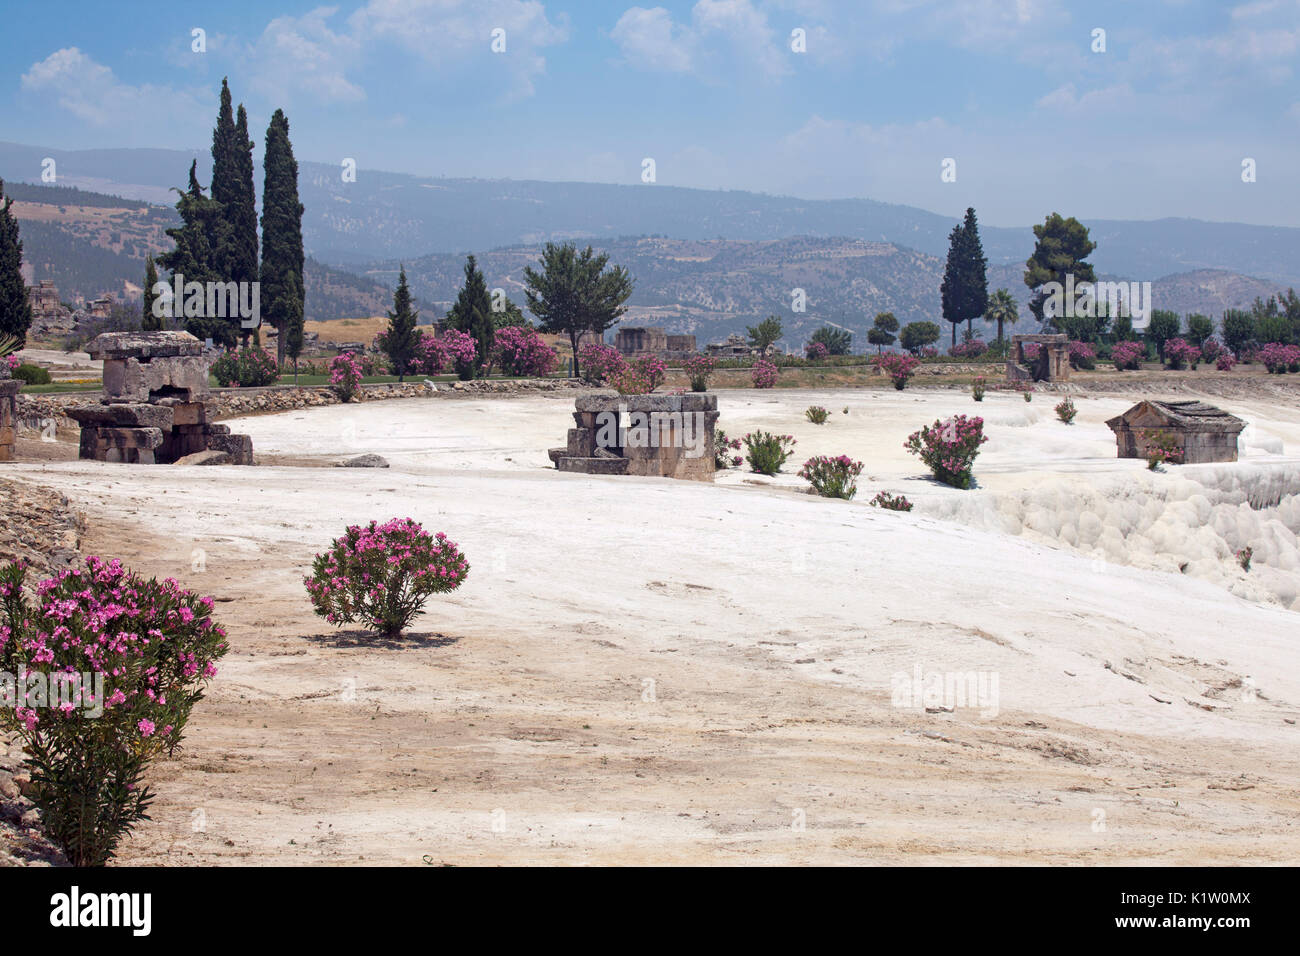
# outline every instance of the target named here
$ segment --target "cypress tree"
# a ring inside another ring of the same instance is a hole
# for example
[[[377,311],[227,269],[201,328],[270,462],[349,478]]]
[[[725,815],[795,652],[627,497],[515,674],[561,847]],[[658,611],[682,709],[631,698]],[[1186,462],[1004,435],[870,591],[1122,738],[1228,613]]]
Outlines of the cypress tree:
[[[963,321],[967,323],[969,332],[972,319],[985,315],[988,305],[986,259],[983,253],[974,208],[968,208],[963,223],[955,226],[950,234],[950,245],[941,286],[942,313],[944,318],[952,324],[952,344],[956,346],[956,325]]]
[[[412,309],[411,298],[404,267],[400,270],[399,283],[394,295],[394,310],[387,313],[389,325],[381,340],[381,346],[391,361],[393,370],[402,382],[414,356],[420,334],[416,329],[418,314]]]
[[[471,335],[475,340],[478,353],[476,363],[478,375],[484,376],[488,373],[495,328],[490,299],[484,275],[478,267],[474,256],[469,254],[464,269],[464,285],[458,294],[457,299],[447,317],[448,326]]]
[[[218,267],[217,248],[229,233],[230,227],[223,219],[221,205],[203,194],[203,187],[198,183],[195,160],[189,172],[189,187],[179,195],[176,207],[183,225],[167,229],[166,233],[176,244],[175,248],[157,258],[157,264],[174,275],[181,274],[186,284],[194,282],[226,281]],[[173,317],[184,324],[186,330],[200,339],[209,338],[223,347],[230,347],[237,343],[238,321],[213,317],[184,317],[183,303],[173,303]]]
[[[4,182],[0,179],[0,243],[0,339],[10,335],[17,340],[20,348],[25,344],[27,332],[32,321],[32,312],[26,286],[21,273],[22,257],[22,244],[17,218],[10,212],[13,200],[4,196]]]
[[[152,256],[147,256],[143,295],[142,326],[143,331],[158,331],[164,329],[164,322],[162,318],[154,315],[154,304],[157,298],[154,288],[158,281],[158,273]]]
[[[276,109],[267,130],[264,163],[261,284],[262,313],[277,331],[278,362],[282,365],[286,354],[296,361],[302,349],[304,310],[304,254],[301,225],[304,208],[298,197],[298,169],[289,138],[289,124],[282,110]]]

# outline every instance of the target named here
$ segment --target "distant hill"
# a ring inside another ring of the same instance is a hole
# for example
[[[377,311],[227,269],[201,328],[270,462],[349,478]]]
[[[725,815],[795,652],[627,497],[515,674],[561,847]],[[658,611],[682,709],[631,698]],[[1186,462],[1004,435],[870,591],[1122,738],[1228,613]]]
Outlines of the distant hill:
[[[738,191],[703,190],[666,186],[433,178],[360,170],[355,183],[343,183],[338,166],[300,161],[300,194],[305,205],[304,236],[309,254],[328,264],[353,266],[373,261],[573,239],[609,242],[621,236],[661,235],[683,240],[730,239],[765,240],[795,237],[840,237],[892,244],[934,256],[944,256],[953,219],[913,207],[862,199],[810,200]],[[1084,219],[1099,247],[1092,260],[1100,272],[1146,279],[1214,268],[1300,286],[1300,229],[1174,219],[1142,222]],[[158,202],[173,202],[169,187],[183,185],[191,158],[198,158],[200,180],[207,182],[210,157],[207,150],[104,150],[64,151],[0,142],[0,176],[21,182],[37,178],[43,156],[57,160],[60,184]],[[1034,247],[1031,227],[999,228],[985,224],[980,228],[990,265],[1022,264]],[[1047,213],[1078,214],[1067,206]]]

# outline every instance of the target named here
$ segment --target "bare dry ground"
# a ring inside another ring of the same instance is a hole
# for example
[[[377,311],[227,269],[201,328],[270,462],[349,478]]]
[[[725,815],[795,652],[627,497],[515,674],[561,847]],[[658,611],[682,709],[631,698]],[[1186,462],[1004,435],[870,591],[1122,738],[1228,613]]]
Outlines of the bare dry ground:
[[[891,514],[729,474],[717,484],[558,475],[543,454],[570,423],[566,397],[510,400],[408,401],[304,411],[238,422],[275,465],[255,468],[141,468],[49,460],[4,467],[4,476],[54,487],[82,505],[90,520],[84,551],[115,555],[146,575],[172,576],[215,597],[233,646],[207,699],[196,709],[183,755],[154,769],[155,817],[126,844],[124,864],[922,863],[1293,863],[1300,854],[1300,748],[1295,747],[1300,688],[1295,612],[1236,596],[1217,583],[1147,568],[1103,566],[1070,549],[916,513]],[[313,556],[350,521],[407,514],[459,541],[473,566],[464,588],[437,600],[400,647],[332,629],[312,615],[300,582]],[[799,429],[803,451],[882,449],[868,470],[920,499],[947,494],[905,474],[900,435],[958,401],[952,392],[725,394],[722,423],[736,433],[760,421],[780,427],[815,399],[835,411],[832,432]],[[1007,403],[988,453],[990,495],[1016,492],[1016,463],[1042,480],[1089,481],[1088,468],[1132,473],[1092,449],[1107,402],[1082,402],[1081,427],[1066,439]],[[890,677],[915,668],[998,673],[1002,695],[995,713],[968,706],[947,712],[893,706]],[[363,451],[385,454],[390,470],[301,468]],[[1276,433],[1289,444],[1298,427],[1290,410],[1277,408]]]

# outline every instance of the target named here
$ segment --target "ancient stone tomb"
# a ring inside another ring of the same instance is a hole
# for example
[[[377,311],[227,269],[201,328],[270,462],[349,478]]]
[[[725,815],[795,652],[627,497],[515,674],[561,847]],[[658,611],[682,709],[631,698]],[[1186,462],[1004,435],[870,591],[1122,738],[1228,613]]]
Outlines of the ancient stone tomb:
[[[1106,423],[1116,434],[1119,458],[1145,458],[1154,440],[1166,435],[1172,436],[1174,447],[1182,453],[1182,464],[1238,461],[1238,436],[1246,425],[1244,421],[1216,407],[1197,401],[1143,401]]]
[[[1063,334],[1024,334],[1011,336],[1011,347],[1006,366],[1006,377],[1008,382],[1023,381],[1040,381],[1045,382],[1068,381],[1070,376],[1068,336]],[[1024,348],[1027,343],[1039,346],[1035,359],[1028,359]]]
[[[585,395],[575,400],[575,428],[569,429],[567,447],[550,449],[549,456],[560,471],[596,474],[655,476],[712,482],[715,469],[713,447],[717,417],[717,396],[705,393],[687,393],[679,395]]]
[[[209,421],[208,378],[210,360],[203,355],[200,341],[185,332],[102,333],[87,348],[92,358],[104,359],[104,393],[99,405],[71,408],[67,414],[81,424],[80,458],[129,463],[170,463],[206,452],[203,463],[253,465],[252,444],[248,436],[231,434],[228,426]]]

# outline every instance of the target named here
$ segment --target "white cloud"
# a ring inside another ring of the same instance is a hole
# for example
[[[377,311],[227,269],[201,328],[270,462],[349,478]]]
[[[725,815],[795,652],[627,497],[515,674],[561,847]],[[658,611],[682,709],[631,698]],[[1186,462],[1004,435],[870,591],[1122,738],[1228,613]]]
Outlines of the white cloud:
[[[634,7],[624,12],[609,35],[619,46],[625,60],[633,65],[647,70],[669,72],[689,72],[692,68],[691,49],[694,45],[694,38],[686,28],[673,22],[671,12],[661,7],[650,9]]]
[[[346,71],[356,64],[361,46],[356,37],[333,31],[327,23],[337,11],[337,7],[320,7],[300,17],[285,16],[272,19],[246,56],[255,88],[264,95],[281,96],[287,91],[308,93],[322,100],[337,102],[355,102],[365,99],[365,90],[347,78]]]
[[[30,67],[21,78],[21,90],[34,97],[51,99],[76,117],[96,127],[142,128],[152,121],[160,122],[167,117],[194,117],[208,111],[191,92],[149,84],[134,86],[121,82],[110,68],[97,62],[76,47],[67,47],[56,51]]]
[[[791,72],[788,48],[778,41],[778,34],[768,21],[767,13],[749,0],[699,0],[692,9],[690,23],[676,23],[669,11],[661,7],[649,8],[631,7],[621,15],[610,35],[618,45],[625,61],[636,68],[666,72],[720,73],[723,68],[720,61],[725,51],[766,77],[778,77]]]

